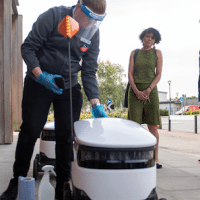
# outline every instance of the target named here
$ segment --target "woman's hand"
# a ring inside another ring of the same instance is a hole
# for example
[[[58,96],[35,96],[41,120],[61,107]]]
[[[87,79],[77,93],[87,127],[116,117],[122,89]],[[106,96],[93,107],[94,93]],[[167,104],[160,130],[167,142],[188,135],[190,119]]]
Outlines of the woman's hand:
[[[151,89],[149,88],[145,89],[147,90],[142,91],[149,99],[150,92],[151,94]]]
[[[141,92],[146,96],[146,97],[145,101],[144,99],[142,103],[145,104],[148,100],[150,104],[149,94],[150,95],[151,90],[152,89],[148,88],[145,90]]]
[[[139,91],[136,93],[136,95],[139,101],[138,102],[142,101],[142,102],[147,100],[148,98],[143,92]]]

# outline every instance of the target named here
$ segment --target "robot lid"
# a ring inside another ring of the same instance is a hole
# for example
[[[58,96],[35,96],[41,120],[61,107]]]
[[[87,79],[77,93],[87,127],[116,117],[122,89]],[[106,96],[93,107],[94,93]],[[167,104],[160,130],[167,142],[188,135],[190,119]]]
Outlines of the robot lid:
[[[74,127],[76,138],[79,145],[84,145],[93,147],[114,148],[138,148],[151,147],[156,145],[156,139],[151,133],[135,122],[129,120],[117,118],[98,118],[96,119],[87,119],[75,122]]]
[[[52,122],[46,123],[43,129],[44,130],[55,130],[55,126],[54,121]]]

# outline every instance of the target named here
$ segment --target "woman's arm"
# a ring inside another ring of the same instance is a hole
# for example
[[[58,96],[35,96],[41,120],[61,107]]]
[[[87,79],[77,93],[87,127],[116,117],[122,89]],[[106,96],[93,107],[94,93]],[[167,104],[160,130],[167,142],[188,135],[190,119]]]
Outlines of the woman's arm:
[[[128,77],[129,82],[134,92],[139,100],[146,100],[147,98],[147,96],[142,92],[138,90],[135,84],[133,76],[134,70],[134,57],[135,51],[134,49],[131,53],[129,62]]]
[[[156,74],[155,78],[150,85],[151,89],[152,90],[157,84],[160,80],[162,71],[162,65],[163,63],[162,52],[159,50],[156,51],[157,55],[157,61]]]
[[[198,87],[198,100],[199,100],[198,104],[199,110],[200,108],[200,72],[199,70],[199,74]]]

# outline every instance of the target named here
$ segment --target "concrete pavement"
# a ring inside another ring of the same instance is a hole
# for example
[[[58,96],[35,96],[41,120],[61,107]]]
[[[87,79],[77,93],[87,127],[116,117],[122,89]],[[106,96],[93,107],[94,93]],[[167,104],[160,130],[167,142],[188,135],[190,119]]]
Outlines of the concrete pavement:
[[[200,134],[196,134],[192,132],[184,131],[169,132],[166,130],[159,130],[160,140],[160,145],[159,154],[160,162],[163,166],[163,168],[157,171],[157,190],[159,197],[164,197],[170,200],[200,200],[200,162],[198,161],[200,158]]]
[[[200,134],[194,134],[193,132],[185,131],[178,131],[168,132],[168,130],[159,130],[160,137],[160,141],[159,156],[160,162],[164,167],[161,169],[157,170],[157,192],[159,198],[165,198],[169,200],[200,200],[200,162],[198,161],[200,158]],[[10,179],[12,178],[12,168],[14,160],[14,156],[18,134],[19,133],[14,133],[14,142],[9,145],[0,145],[0,194],[6,189]],[[34,152],[31,165],[28,176],[32,177],[33,164],[32,164],[36,154],[39,153],[39,138],[38,140]],[[37,195],[39,183],[43,173],[39,173],[39,177],[36,182],[35,193],[35,200],[39,199]],[[52,174],[51,178],[51,182],[55,187],[55,179]]]

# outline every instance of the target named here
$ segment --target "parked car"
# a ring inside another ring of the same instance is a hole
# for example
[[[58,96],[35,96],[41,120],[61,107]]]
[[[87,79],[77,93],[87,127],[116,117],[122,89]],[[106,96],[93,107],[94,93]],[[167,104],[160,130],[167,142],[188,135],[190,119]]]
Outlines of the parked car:
[[[199,110],[198,106],[196,105],[189,105],[191,106],[186,106],[182,108],[174,114],[178,115],[182,115],[180,114],[190,111],[191,108],[193,112],[194,111]]]

